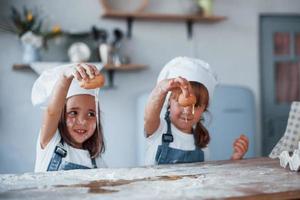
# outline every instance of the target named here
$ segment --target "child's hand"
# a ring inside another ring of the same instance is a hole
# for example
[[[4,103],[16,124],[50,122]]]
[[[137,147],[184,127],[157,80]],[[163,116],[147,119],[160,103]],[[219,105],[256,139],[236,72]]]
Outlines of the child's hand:
[[[74,77],[79,81],[84,80],[92,79],[97,75],[99,74],[99,71],[95,65],[84,63],[80,63],[82,64],[77,64],[74,72],[73,73]]]
[[[178,78],[168,79],[162,80],[158,85],[158,86],[160,89],[162,91],[166,93],[169,91],[175,90],[177,89],[181,89],[184,94],[185,97],[189,96],[189,90],[191,86],[190,87],[189,81],[181,77],[176,77]]]
[[[71,68],[67,70],[64,74],[67,78],[73,78],[73,77],[77,79],[78,81],[92,79],[97,75],[101,74],[100,73],[96,66],[91,64],[84,63],[80,63],[75,65]]]
[[[243,157],[246,153],[248,149],[249,143],[249,142],[248,138],[244,135],[242,134],[241,136],[234,141],[233,145],[234,151],[231,157],[232,160],[238,160],[243,158]]]

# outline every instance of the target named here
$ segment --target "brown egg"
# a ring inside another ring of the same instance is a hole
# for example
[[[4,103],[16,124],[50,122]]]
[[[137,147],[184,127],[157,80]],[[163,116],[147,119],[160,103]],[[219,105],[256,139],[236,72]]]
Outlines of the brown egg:
[[[96,76],[92,79],[85,80],[81,80],[79,83],[80,87],[81,87],[85,89],[93,89],[103,87],[103,86],[105,82],[105,80],[104,75],[100,74]]]
[[[178,102],[181,106],[185,107],[195,105],[196,103],[196,99],[195,95],[192,94],[188,97],[184,97],[183,93],[181,93],[179,97]]]

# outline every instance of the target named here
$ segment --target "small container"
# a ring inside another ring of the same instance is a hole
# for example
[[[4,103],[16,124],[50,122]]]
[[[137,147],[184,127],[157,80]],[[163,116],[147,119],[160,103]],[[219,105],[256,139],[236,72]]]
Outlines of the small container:
[[[202,9],[204,16],[211,16],[212,14],[212,0],[198,0],[198,4]]]

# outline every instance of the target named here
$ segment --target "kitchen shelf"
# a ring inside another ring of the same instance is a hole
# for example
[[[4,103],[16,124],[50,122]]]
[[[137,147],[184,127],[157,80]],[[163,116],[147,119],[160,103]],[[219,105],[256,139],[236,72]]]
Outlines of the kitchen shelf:
[[[167,21],[181,21],[192,20],[198,22],[203,22],[210,23],[219,22],[226,19],[226,17],[220,16],[206,16],[198,14],[189,15],[175,14],[168,14],[156,13],[138,12],[134,12],[130,13],[130,12],[110,11],[105,11],[102,16],[104,18],[115,18],[120,19],[125,18],[129,18],[154,21],[152,20]]]
[[[112,65],[110,64],[106,64],[108,65],[104,65],[104,70],[106,70],[108,74],[108,88],[114,88],[114,73],[117,71],[129,72],[130,71],[137,71],[146,69],[147,67],[146,65],[136,64],[125,64],[118,66]]]
[[[193,24],[194,22],[205,23],[210,23],[208,24],[220,22],[228,18],[221,16],[207,16],[200,14],[185,15],[175,14],[162,14],[158,13],[136,12],[126,12],[111,10],[104,10],[103,14],[102,15],[103,18],[122,19],[126,19],[127,21],[127,37],[131,38],[132,26],[133,20],[137,20],[158,21],[172,21],[170,22],[182,21],[186,22],[187,29],[188,33],[188,37],[191,38],[192,36],[192,30]]]
[[[114,76],[115,72],[125,72],[138,71],[146,69],[147,67],[146,65],[138,64],[125,64],[118,66],[110,64],[105,64],[103,70],[107,72],[108,78],[108,85],[105,87],[110,88],[114,88]],[[42,71],[47,69],[51,67],[51,62],[48,66],[43,69],[35,69],[29,64],[15,64],[12,66],[13,70],[26,70],[28,69],[32,70],[38,74],[40,74]],[[62,65],[68,63],[59,63],[53,62],[53,63],[52,67]]]
[[[106,64],[104,67],[105,70],[109,70],[122,71],[128,71],[137,70],[141,70],[146,68],[146,65],[136,64],[125,64],[118,66],[110,64]]]

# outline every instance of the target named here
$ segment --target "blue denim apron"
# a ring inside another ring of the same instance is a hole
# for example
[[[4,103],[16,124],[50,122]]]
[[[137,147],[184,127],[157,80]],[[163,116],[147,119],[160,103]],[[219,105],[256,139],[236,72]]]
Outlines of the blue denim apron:
[[[171,129],[171,122],[169,116],[170,111],[168,109],[165,115],[165,120],[167,124],[167,133],[163,134],[162,137],[162,145],[159,145],[156,154],[155,160],[158,165],[161,164],[167,164],[182,163],[203,162],[204,160],[204,153],[200,148],[196,147],[196,149],[187,151],[185,150],[177,149],[169,147],[169,143],[173,142],[173,137]]]
[[[62,158],[67,156],[67,152],[64,148],[63,144],[64,142],[62,138],[61,140],[57,146],[56,146],[53,154],[47,169],[47,171],[54,171],[65,170],[84,169],[91,169],[91,168],[81,165],[75,163],[69,162],[66,161],[62,162]],[[97,168],[96,162],[94,158],[91,159],[91,160],[93,167],[93,168]]]

